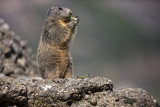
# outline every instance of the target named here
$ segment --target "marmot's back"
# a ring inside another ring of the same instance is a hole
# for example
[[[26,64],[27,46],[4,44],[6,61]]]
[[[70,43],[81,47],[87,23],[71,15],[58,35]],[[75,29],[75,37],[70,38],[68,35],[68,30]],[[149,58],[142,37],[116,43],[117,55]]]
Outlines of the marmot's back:
[[[49,79],[60,78],[67,78],[72,76],[72,63],[68,47],[70,41],[74,38],[76,27],[79,21],[79,20],[78,16],[77,18],[71,17],[72,13],[70,9],[66,8],[56,7],[51,7],[48,12],[45,22],[40,40],[38,49],[37,54],[37,58],[39,69],[39,70],[41,73],[43,78]]]

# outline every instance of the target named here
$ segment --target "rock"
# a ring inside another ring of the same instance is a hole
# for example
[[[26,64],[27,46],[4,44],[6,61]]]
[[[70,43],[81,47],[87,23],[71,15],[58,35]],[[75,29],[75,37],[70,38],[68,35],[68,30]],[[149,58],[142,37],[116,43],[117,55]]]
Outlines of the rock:
[[[27,89],[25,85],[20,82],[15,81],[13,78],[8,79],[8,77],[4,78],[4,76],[2,75],[0,75],[0,97],[1,95],[0,100],[0,105],[7,106],[11,103],[17,103],[16,105],[21,105],[21,104],[22,103],[22,105],[23,105],[27,104],[27,99],[26,95],[27,93]],[[9,101],[9,102],[7,101],[8,99]],[[21,102],[20,104],[19,101],[20,102]]]
[[[89,107],[93,106],[102,107],[158,107],[156,101],[149,93],[142,89],[135,89],[129,88],[118,90],[113,90],[113,85],[111,81],[109,79],[102,77],[87,78],[81,79],[72,78],[64,79],[60,82],[56,82],[48,80],[45,80],[39,77],[32,77],[28,78],[26,77],[15,79],[8,77],[7,77],[2,74],[0,74],[0,105],[9,107],[12,106],[27,106],[31,107],[46,106],[64,107],[68,106],[75,107],[84,107],[88,106]]]
[[[28,78],[24,77],[24,78],[15,79],[7,77],[2,74],[0,76],[0,104],[10,106],[10,105],[23,106],[27,105],[31,107],[36,106],[43,106],[54,105],[59,106],[59,103],[64,106],[69,104],[70,105],[75,102],[81,101],[88,92],[94,93],[99,92],[108,91],[112,91],[113,86],[112,82],[109,82],[109,79],[100,77],[91,78],[77,79],[75,78],[63,79],[63,82],[54,82],[49,80],[45,80],[39,77],[34,77]],[[96,99],[92,99],[90,103],[93,105],[96,105]]]
[[[4,22],[4,20],[0,19],[0,73],[2,73],[13,78],[16,78],[20,76],[32,76],[39,75],[36,61],[34,60],[36,59],[32,59],[31,48],[30,49],[27,45],[27,41],[25,41],[21,40],[19,36],[18,36],[12,31],[10,29],[9,25]]]
[[[97,104],[97,99],[95,98],[93,98],[89,101],[91,105],[96,106]]]

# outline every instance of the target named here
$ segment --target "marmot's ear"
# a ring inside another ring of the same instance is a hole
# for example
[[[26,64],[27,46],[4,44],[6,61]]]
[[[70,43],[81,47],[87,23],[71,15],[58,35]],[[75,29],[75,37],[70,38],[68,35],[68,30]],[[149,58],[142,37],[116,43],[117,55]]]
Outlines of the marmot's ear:
[[[52,7],[48,9],[47,13],[47,17],[49,17],[51,15],[53,7]]]

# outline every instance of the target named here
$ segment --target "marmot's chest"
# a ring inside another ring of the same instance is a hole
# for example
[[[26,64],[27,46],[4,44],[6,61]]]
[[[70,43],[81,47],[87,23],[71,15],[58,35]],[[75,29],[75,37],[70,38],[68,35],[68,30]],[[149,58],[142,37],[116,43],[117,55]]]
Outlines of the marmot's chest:
[[[61,50],[58,52],[62,60],[69,60],[69,52],[66,50]]]
[[[68,62],[71,60],[69,50],[66,48],[62,49],[55,46],[48,45],[44,45],[44,49],[43,52],[46,53],[50,53],[49,57],[48,55],[47,57],[51,59],[54,59],[54,62],[58,65],[63,66],[67,66]],[[51,57],[53,58],[50,58]]]
[[[68,51],[66,50],[57,50],[58,55],[59,59],[58,57],[59,61],[57,63],[58,69],[61,71],[66,71],[68,64],[70,61],[70,55]]]
[[[69,62],[70,58],[70,55],[68,50],[57,50],[57,52],[59,59],[59,63],[63,65],[65,65]]]

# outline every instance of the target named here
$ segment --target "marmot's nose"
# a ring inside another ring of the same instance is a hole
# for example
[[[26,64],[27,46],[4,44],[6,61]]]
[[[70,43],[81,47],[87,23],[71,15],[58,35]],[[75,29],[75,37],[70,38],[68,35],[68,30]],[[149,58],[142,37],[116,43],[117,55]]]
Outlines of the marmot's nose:
[[[70,17],[72,14],[71,10],[69,13]]]
[[[68,8],[66,10],[69,15],[71,16],[72,15],[72,11]]]
[[[69,15],[71,16],[72,15],[72,11],[70,9],[69,11]]]

